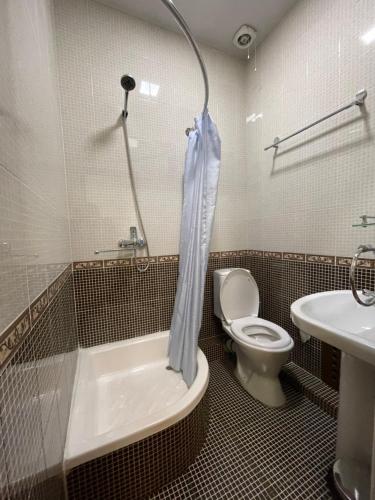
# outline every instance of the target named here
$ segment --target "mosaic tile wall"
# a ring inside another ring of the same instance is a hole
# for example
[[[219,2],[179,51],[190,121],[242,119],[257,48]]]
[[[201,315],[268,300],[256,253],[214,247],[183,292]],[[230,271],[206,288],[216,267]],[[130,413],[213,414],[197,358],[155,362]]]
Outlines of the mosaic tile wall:
[[[6,0],[0,2],[0,290],[0,499],[58,499],[62,497],[61,464],[75,365],[76,335],[70,241],[60,109],[58,97],[53,0],[34,0],[20,1]]]
[[[201,347],[211,360],[223,356],[223,333],[220,322],[213,314],[213,270],[228,267],[242,267],[250,270],[257,282],[261,297],[260,316],[285,327],[296,343],[289,359],[313,375],[323,379],[334,388],[338,388],[340,357],[340,352],[313,338],[303,345],[298,330],[290,320],[290,305],[296,299],[307,294],[330,290],[349,288],[349,258],[249,250],[238,251],[214,252],[210,254],[206,282],[202,325],[199,341]],[[162,256],[152,259],[148,273],[138,273],[131,259],[80,262],[74,263],[74,279],[79,343],[85,347],[169,329],[178,275],[178,256]],[[357,275],[358,287],[375,288],[375,270],[372,260],[361,260]]]
[[[54,51],[54,29],[53,2],[48,0],[0,1],[0,119],[1,123],[0,146],[0,335],[64,269],[71,259],[63,149],[57,86],[57,68]]]
[[[129,499],[134,500],[148,498],[162,487],[181,476],[194,461],[201,450],[207,435],[209,419],[209,397],[207,391],[202,399],[190,414],[175,424],[147,438],[98,458],[85,463],[72,469],[67,476],[67,481],[69,500],[120,500]]]
[[[94,251],[98,249],[115,249],[120,239],[129,237],[129,226],[137,226],[128,174],[120,116],[124,97],[119,78],[127,72],[135,78],[137,86],[130,95],[128,125],[135,180],[151,255],[176,254],[178,250],[182,189],[182,176],[186,145],[185,128],[192,126],[194,116],[200,113],[204,96],[204,91],[201,73],[192,50],[184,37],[174,32],[168,31],[91,0],[56,0],[56,16],[59,71],[64,76],[60,82],[69,203],[70,207],[73,260],[95,260]],[[213,250],[247,248],[247,206],[244,114],[245,96],[245,67],[242,61],[224,54],[214,49],[202,46],[210,81],[210,112],[219,129],[222,142],[222,163],[212,245]],[[121,256],[129,256],[126,251]]]
[[[375,145],[375,43],[367,34],[374,28],[375,2],[367,0],[307,0],[298,2],[259,46],[247,66],[246,99],[246,140],[248,175],[248,248],[332,255],[352,255],[360,243],[375,243],[375,226],[367,229],[353,228],[351,224],[360,222],[359,216],[363,214],[374,215],[375,176],[374,171]],[[362,110],[355,106],[281,144],[276,154],[273,149],[263,151],[277,136],[282,138],[353,101],[356,93],[362,89],[367,89],[368,97]]]
[[[70,265],[31,306],[20,319],[0,336],[0,499],[63,499],[62,461],[68,422],[77,355],[77,339],[74,312],[74,300],[72,271]]]

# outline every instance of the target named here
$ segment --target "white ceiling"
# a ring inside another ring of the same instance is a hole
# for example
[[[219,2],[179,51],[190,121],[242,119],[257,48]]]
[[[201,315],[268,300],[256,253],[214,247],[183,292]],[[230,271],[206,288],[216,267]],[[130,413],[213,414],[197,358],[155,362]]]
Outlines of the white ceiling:
[[[173,0],[176,6],[184,17],[197,40],[235,56],[246,57],[247,51],[236,48],[232,44],[233,35],[241,25],[248,24],[257,30],[257,45],[267,35],[286,13],[298,0]],[[179,31],[171,14],[160,0],[99,0],[100,2],[123,11],[129,14],[171,30]]]

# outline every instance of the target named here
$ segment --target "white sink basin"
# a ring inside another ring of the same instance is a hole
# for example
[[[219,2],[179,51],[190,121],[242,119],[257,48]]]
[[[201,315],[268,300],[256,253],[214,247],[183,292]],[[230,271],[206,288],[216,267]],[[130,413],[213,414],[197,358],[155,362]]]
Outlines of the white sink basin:
[[[354,299],[351,291],[342,290],[319,293],[306,296],[294,302],[291,306],[291,317],[293,322],[301,331],[317,338],[339,349],[344,352],[375,366],[375,306],[365,307],[358,304]]]
[[[342,350],[340,376],[340,403],[338,419],[338,433],[336,449],[336,460],[334,468],[334,480],[337,487],[351,493],[350,498],[361,500],[375,499],[375,458],[373,454],[375,445],[375,306],[366,307],[358,304],[350,291],[332,291],[309,295],[297,300],[291,306],[291,319],[302,333],[310,335]]]

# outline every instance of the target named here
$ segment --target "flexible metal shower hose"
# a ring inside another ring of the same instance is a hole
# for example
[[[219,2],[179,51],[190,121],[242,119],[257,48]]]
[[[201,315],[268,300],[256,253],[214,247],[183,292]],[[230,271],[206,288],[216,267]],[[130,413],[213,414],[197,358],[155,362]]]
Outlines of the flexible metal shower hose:
[[[147,263],[144,267],[140,267],[137,263],[137,270],[140,272],[144,272],[148,270],[149,266],[149,250],[148,241],[145,230],[139,204],[136,190],[134,177],[133,166],[131,157],[127,126],[126,121],[126,117],[124,114],[123,119],[123,129],[125,144],[126,153],[129,173],[131,187],[135,208],[136,214],[141,232],[143,238],[145,242],[146,253],[147,259]]]

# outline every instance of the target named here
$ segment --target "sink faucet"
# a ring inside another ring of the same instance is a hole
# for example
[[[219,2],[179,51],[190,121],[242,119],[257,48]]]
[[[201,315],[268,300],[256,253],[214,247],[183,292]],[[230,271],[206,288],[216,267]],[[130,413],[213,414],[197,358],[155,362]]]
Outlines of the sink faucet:
[[[362,253],[371,252],[375,253],[375,247],[371,245],[360,245],[357,250],[352,259],[350,270],[350,282],[352,293],[354,298],[360,305],[365,306],[370,306],[375,305],[375,292],[363,288],[362,293],[366,299],[362,300],[358,294],[355,284],[355,272],[359,257]]]

